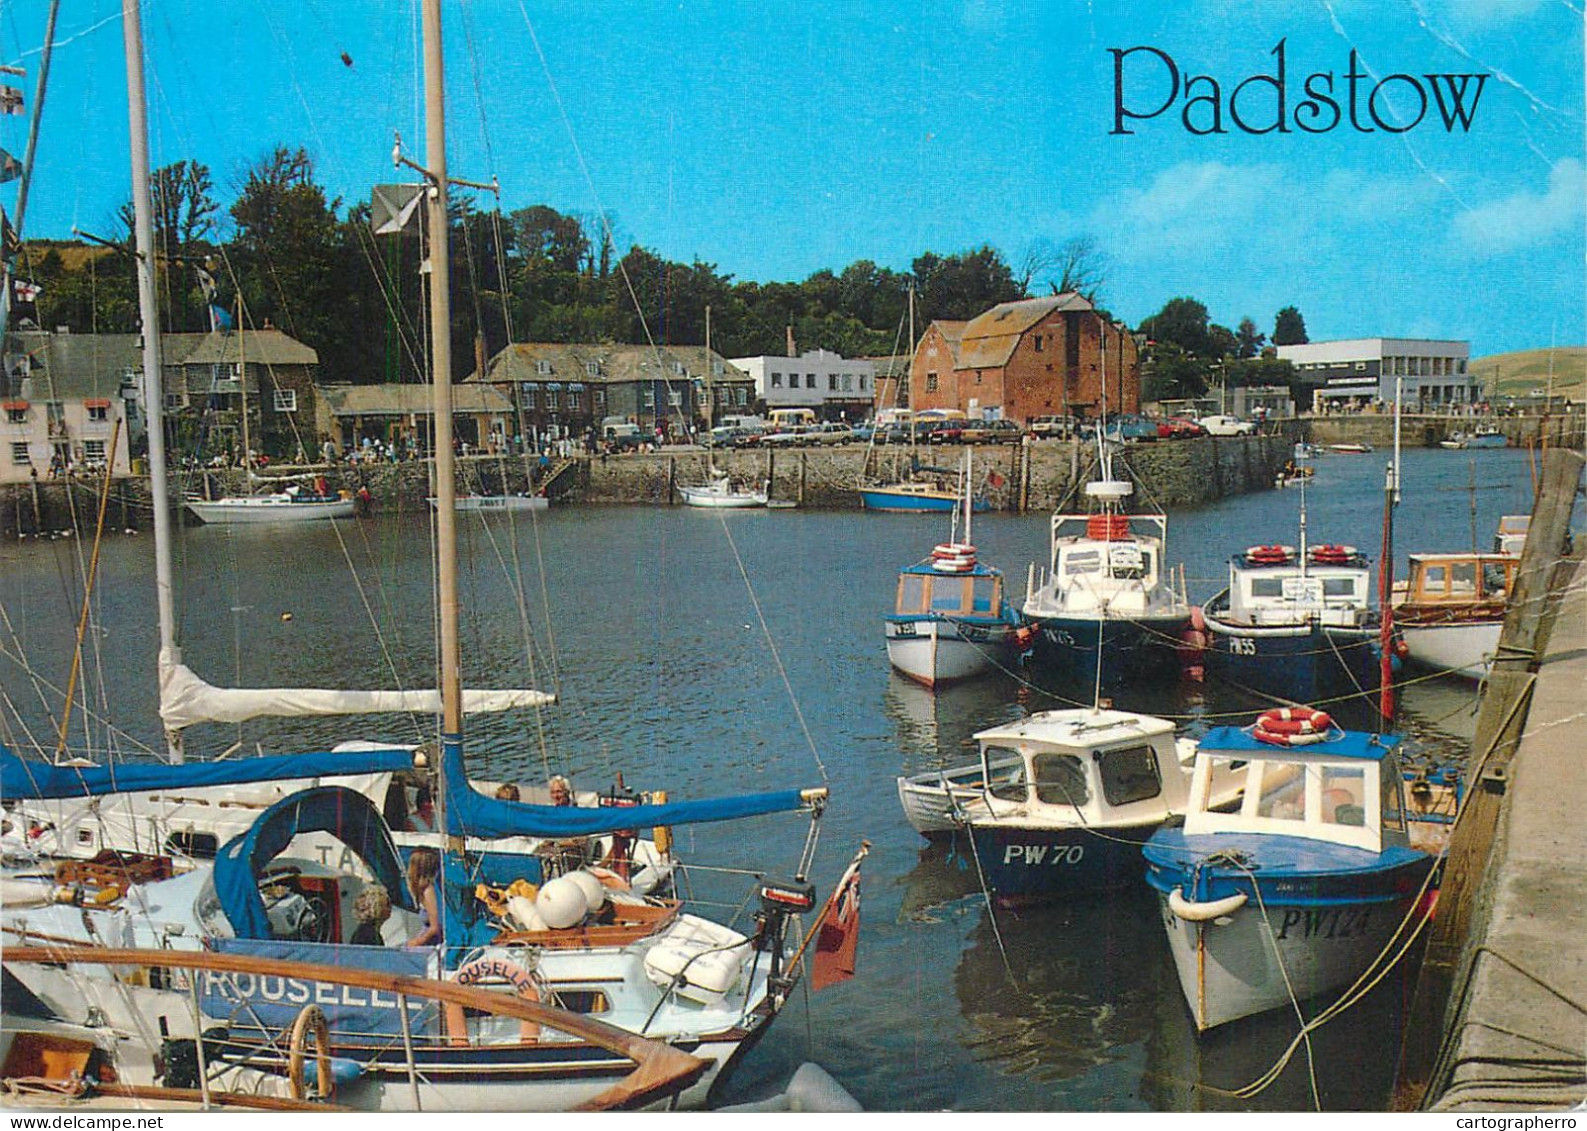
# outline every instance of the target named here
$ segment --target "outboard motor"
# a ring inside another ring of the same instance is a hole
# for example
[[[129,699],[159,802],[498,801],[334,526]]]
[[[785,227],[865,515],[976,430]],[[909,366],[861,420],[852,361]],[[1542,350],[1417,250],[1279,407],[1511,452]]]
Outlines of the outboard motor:
[[[789,925],[795,916],[809,912],[815,905],[815,890],[812,884],[801,881],[790,882],[762,880],[757,891],[760,906],[755,916],[757,927],[754,944],[758,952],[769,953],[771,962],[770,977],[773,984],[783,981],[784,950]]]

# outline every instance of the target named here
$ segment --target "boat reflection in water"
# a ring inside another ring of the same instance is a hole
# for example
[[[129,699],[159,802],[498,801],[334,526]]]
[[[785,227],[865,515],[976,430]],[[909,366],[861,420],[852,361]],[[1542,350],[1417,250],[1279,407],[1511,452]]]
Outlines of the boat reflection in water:
[[[1023,716],[1030,708],[1022,704],[1024,690],[1018,677],[995,671],[982,680],[932,691],[896,673],[888,680],[883,699],[884,713],[893,726],[899,750],[903,753],[902,773],[910,773],[945,768],[973,756],[976,748],[973,736],[976,731]]]

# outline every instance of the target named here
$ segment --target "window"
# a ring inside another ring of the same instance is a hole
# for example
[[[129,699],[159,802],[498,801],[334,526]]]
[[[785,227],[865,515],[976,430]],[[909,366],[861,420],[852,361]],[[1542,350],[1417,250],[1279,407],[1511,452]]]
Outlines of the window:
[[[938,390],[938,374],[935,372],[928,372],[926,376],[926,392],[934,392]]]
[[[782,374],[779,372],[772,372],[770,375],[770,388],[782,388]]]
[[[1359,827],[1364,825],[1364,770],[1358,767],[1324,766],[1322,770],[1321,789],[1321,818],[1324,823]]]
[[[1450,588],[1452,593],[1463,595],[1475,595],[1477,587],[1477,563],[1468,561],[1453,564],[1451,571],[1451,583]]]
[[[1156,797],[1161,793],[1161,780],[1154,751],[1148,744],[1108,751],[1101,755],[1100,771],[1104,796],[1110,805],[1123,805]]]
[[[839,377],[836,373],[828,375],[828,391],[838,391],[839,387]]]
[[[536,364],[536,373],[543,376],[552,374],[553,368],[549,360],[541,359],[537,359]]]
[[[925,612],[925,576],[917,574],[901,574],[897,602],[897,612],[901,614],[916,614]]]
[[[1037,334],[1033,336],[1033,346],[1034,352],[1044,352],[1044,340],[1042,334]]]
[[[1424,593],[1431,595],[1442,595],[1447,589],[1447,567],[1440,565],[1436,566],[1428,566],[1425,571],[1422,586]]]
[[[1039,753],[1033,758],[1037,799],[1048,804],[1063,804],[1077,807],[1085,805],[1090,799],[1083,765],[1078,757],[1067,754]]]
[[[859,375],[859,390],[863,392],[868,388],[868,376],[863,373]]]
[[[653,387],[646,386],[642,393],[642,403],[644,408],[648,410],[654,410],[655,406],[655,392]]]
[[[682,409],[684,402],[684,395],[682,390],[669,389],[668,396],[669,405],[674,409]]]
[[[1336,597],[1351,598],[1355,596],[1355,580],[1351,578],[1324,577],[1323,582],[1323,593],[1325,597]]]
[[[278,413],[295,413],[297,409],[297,391],[293,389],[286,389],[276,388],[273,395],[273,408]]]
[[[805,387],[808,389],[813,389],[817,388],[816,377],[817,375],[813,373],[807,373],[806,376]]]
[[[28,411],[26,406],[20,406],[14,405],[6,407],[6,419],[8,423],[15,424],[24,424],[27,419]]]
[[[85,462],[103,464],[106,459],[106,442],[102,440],[84,440],[83,453]]]
[[[556,410],[559,406],[559,395],[557,391],[547,389],[544,395],[545,399],[545,406],[547,410]]]
[[[595,360],[585,362],[585,370],[588,376],[597,377],[601,375],[601,363]]]
[[[1015,749],[988,746],[985,751],[986,763],[1003,762],[1010,763],[994,770],[989,785],[993,798],[1011,802],[1024,802],[1027,798],[1027,786],[1024,760]]]
[[[672,364],[674,374],[677,376],[684,376],[686,372],[684,364],[680,361],[675,360]]]
[[[734,402],[739,407],[745,407],[747,404],[747,390],[742,387],[735,390]]]
[[[11,447],[11,463],[16,466],[27,466],[32,464],[28,442],[12,442]]]
[[[1256,816],[1267,819],[1300,821],[1303,817],[1304,789],[1303,771],[1297,765],[1271,762],[1254,762],[1251,776],[1261,775],[1258,786],[1246,800],[1247,810],[1254,800]]]
[[[606,392],[604,389],[596,389],[593,394],[593,406],[595,411],[600,412],[604,412],[607,403]]]
[[[972,613],[979,615],[991,615],[996,612],[995,607],[998,594],[998,578],[976,578],[973,583],[973,598]]]
[[[168,392],[164,394],[163,398],[164,406],[167,410],[180,410],[183,406],[183,398],[181,393]]]
[[[578,412],[582,410],[582,393],[575,391],[571,391],[567,393],[566,402],[567,409],[572,412]]]
[[[1093,549],[1065,553],[1062,557],[1063,573],[1068,576],[1080,573],[1090,573],[1097,572],[1101,565],[1101,556],[1100,551]]]
[[[102,404],[89,404],[87,407],[87,419],[92,422],[103,423],[108,421],[109,413],[109,409],[108,405]]]
[[[1254,598],[1260,597],[1271,598],[1282,597],[1283,593],[1282,579],[1275,577],[1258,577],[1250,580],[1250,595]]]
[[[947,614],[961,614],[965,612],[967,588],[970,578],[949,578],[939,577],[933,579],[931,590],[931,609],[935,612]]]

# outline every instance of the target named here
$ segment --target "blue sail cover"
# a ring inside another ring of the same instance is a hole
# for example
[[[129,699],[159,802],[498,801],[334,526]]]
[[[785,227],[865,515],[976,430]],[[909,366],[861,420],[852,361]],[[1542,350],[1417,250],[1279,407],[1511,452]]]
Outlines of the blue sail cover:
[[[270,927],[258,885],[260,871],[300,833],[325,832],[334,835],[363,860],[377,882],[385,886],[394,905],[418,911],[406,885],[404,869],[383,819],[368,798],[343,787],[327,786],[303,790],[267,808],[248,831],[227,842],[218,853],[214,865],[214,887],[223,912],[239,939],[270,939]]]
[[[715,799],[623,807],[540,806],[485,797],[469,785],[459,742],[444,741],[442,759],[442,778],[445,783],[445,826],[449,835],[494,838],[518,835],[557,838],[596,835],[633,828],[715,822],[799,809],[805,805],[799,789]]]
[[[1340,731],[1337,737],[1323,742],[1291,747],[1280,747],[1254,739],[1249,729],[1230,726],[1221,726],[1210,729],[1197,745],[1205,750],[1248,752],[1254,754],[1265,753],[1276,758],[1281,751],[1299,754],[1379,760],[1402,741],[1398,736],[1376,734],[1359,731]]]
[[[400,1037],[403,1031],[398,995],[371,989],[300,978],[236,972],[205,971],[198,974],[201,1012],[207,1017],[225,1021],[232,1035],[277,1034],[289,1028],[307,1004],[320,1006],[333,1033],[340,1035],[378,1035]],[[329,965],[417,978],[430,977],[429,962],[433,952],[426,948],[383,948],[294,941],[216,938],[210,942],[218,953]],[[407,999],[410,1031],[423,1031],[434,1015],[435,1005],[420,997]]]
[[[413,768],[412,750],[389,749],[349,752],[324,752],[243,758],[233,761],[172,764],[154,763],[115,763],[104,766],[59,766],[23,758],[0,744],[0,796],[8,801],[62,799],[167,789],[190,788],[393,771]]]

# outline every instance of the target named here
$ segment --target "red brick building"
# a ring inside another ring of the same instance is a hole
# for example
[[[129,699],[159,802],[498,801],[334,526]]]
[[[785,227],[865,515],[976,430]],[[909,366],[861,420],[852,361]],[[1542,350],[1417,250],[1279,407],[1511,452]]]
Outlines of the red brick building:
[[[909,402],[914,409],[958,409],[971,418],[1005,418],[1024,423],[1043,415],[1099,416],[1103,411],[1104,369],[1107,413],[1140,411],[1140,375],[1137,345],[1127,328],[1104,319],[1087,299],[1073,292],[1059,295],[1000,304],[967,322],[933,321],[917,346],[911,366]]]

